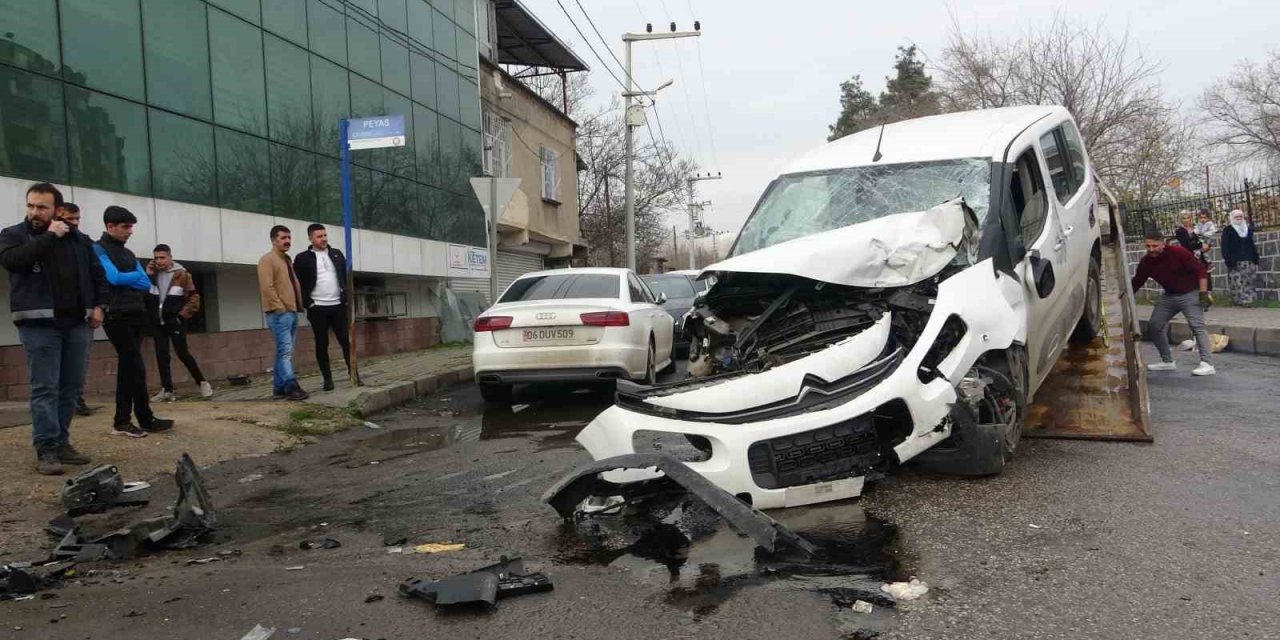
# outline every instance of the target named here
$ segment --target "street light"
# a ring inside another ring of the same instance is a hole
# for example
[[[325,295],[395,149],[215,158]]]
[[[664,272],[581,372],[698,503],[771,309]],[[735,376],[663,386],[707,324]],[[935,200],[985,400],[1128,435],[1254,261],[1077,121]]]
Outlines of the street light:
[[[670,33],[652,33],[652,25],[646,25],[646,33],[625,33],[622,38],[626,46],[625,58],[627,89],[623,95],[626,100],[625,135],[625,171],[624,178],[627,261],[627,268],[636,270],[636,247],[635,242],[633,144],[634,129],[644,124],[642,106],[634,104],[634,98],[640,96],[654,97],[660,91],[672,85],[674,81],[669,79],[653,91],[639,91],[635,84],[632,72],[632,43],[638,41],[699,37],[701,31],[680,32],[675,30],[676,26],[672,23]]]

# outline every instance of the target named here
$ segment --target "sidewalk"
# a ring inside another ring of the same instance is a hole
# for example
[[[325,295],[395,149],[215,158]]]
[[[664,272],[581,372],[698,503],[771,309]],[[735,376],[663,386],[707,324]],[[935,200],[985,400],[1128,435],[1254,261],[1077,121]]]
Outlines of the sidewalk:
[[[1231,307],[1211,307],[1205,316],[1209,332],[1228,335],[1229,340],[1228,351],[1274,356],[1280,357],[1280,309]],[[1178,316],[1169,325],[1170,338],[1175,344],[1192,337],[1183,317]],[[1137,313],[1144,333],[1153,307],[1144,305],[1137,305]]]
[[[407,402],[418,396],[428,395],[440,388],[470,381],[472,377],[471,360],[471,344],[453,347],[439,347],[382,357],[360,363],[360,376],[365,386],[353,387],[345,375],[338,375],[338,371],[343,369],[340,358],[333,363],[335,370],[335,389],[329,392],[321,391],[322,379],[318,373],[299,375],[299,383],[310,395],[308,403],[337,408],[352,408],[363,417]],[[221,401],[271,400],[272,380],[270,372],[253,377],[251,385],[244,387],[226,387],[217,391],[214,397]]]

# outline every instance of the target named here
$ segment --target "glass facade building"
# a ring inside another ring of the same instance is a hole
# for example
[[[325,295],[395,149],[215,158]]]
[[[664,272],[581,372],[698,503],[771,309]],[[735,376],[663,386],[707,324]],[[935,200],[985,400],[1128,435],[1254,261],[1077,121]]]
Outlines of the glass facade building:
[[[409,144],[402,148],[352,152],[355,223],[358,228],[476,246],[485,245],[484,216],[467,180],[481,172],[481,114],[478,84],[475,4],[473,0],[0,0],[0,175],[65,184],[331,224],[341,224],[337,123],[341,117],[404,114]]]

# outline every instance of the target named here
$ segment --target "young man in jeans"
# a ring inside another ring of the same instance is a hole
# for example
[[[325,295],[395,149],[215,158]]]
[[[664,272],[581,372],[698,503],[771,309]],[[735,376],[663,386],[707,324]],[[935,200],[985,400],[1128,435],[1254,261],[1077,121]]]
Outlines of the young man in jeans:
[[[78,240],[69,224],[54,217],[58,207],[64,204],[62,194],[51,184],[41,183],[30,186],[26,194],[26,216],[22,223],[0,230],[0,264],[9,274],[9,306],[24,351],[30,383],[30,408],[37,473],[60,476],[63,464],[82,465],[92,461],[71,445],[69,428],[82,387],[93,331],[103,320],[102,300],[107,296],[105,277],[89,246]]]
[[[142,328],[147,321],[146,296],[151,286],[150,281],[135,256],[125,245],[133,232],[137,219],[129,210],[118,206],[108,206],[103,217],[106,230],[94,246],[94,250],[104,270],[110,288],[105,306],[106,316],[103,327],[118,356],[116,383],[116,405],[113,426],[113,434],[136,438],[144,437],[150,432],[167,431],[174,426],[173,420],[156,417],[150,408],[145,366],[141,352]],[[135,415],[139,424],[133,424],[131,420]]]
[[[306,400],[309,396],[299,385],[294,374],[292,358],[296,336],[299,312],[302,308],[301,288],[287,252],[291,247],[291,232],[286,226],[276,225],[269,230],[273,248],[258,261],[257,271],[262,307],[276,346],[275,361],[273,371],[273,399]]]
[[[173,261],[170,246],[160,243],[153,250],[153,259],[147,266],[146,271],[152,283],[148,302],[155,334],[154,338],[156,358],[162,389],[152,400],[156,402],[174,402],[173,383],[170,362],[170,344],[201,390],[201,397],[208,399],[213,395],[212,387],[202,374],[197,362],[190,352],[186,341],[187,325],[193,315],[198,312],[201,300],[191,275],[181,264]]]
[[[92,254],[93,239],[79,231],[81,216],[80,208],[73,202],[64,202],[57,210],[55,217],[64,222],[70,227],[70,235]],[[93,410],[85,403],[83,389],[78,397],[75,411],[76,415],[85,416],[92,415]],[[86,368],[90,353],[86,350]]]
[[[1169,321],[1180,312],[1185,316],[1193,334],[1199,351],[1200,363],[1191,373],[1195,376],[1209,376],[1217,373],[1212,363],[1210,342],[1205,327],[1204,313],[1213,303],[1212,297],[1208,290],[1207,273],[1202,263],[1189,251],[1179,246],[1168,245],[1160,232],[1146,234],[1145,242],[1147,253],[1140,261],[1131,283],[1132,291],[1137,292],[1148,279],[1153,279],[1163,287],[1164,291],[1154,308],[1148,323],[1148,334],[1160,354],[1162,362],[1148,365],[1150,371],[1174,370],[1176,366],[1171,353],[1166,331]]]
[[[313,330],[317,363],[323,377],[323,390],[328,391],[334,388],[328,353],[328,332],[332,331],[342,351],[344,362],[350,367],[348,332],[348,314],[346,284],[346,261],[342,252],[328,245],[326,228],[320,224],[312,224],[307,228],[310,248],[295,255],[294,266],[301,288],[303,305]]]

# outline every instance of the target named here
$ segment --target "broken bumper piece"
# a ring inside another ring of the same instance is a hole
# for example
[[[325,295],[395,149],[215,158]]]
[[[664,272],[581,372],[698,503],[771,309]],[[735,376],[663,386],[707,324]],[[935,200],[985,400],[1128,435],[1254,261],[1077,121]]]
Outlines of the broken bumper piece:
[[[682,462],[669,455],[657,453],[622,455],[597,461],[579,468],[550,488],[543,496],[543,501],[551,505],[566,521],[575,518],[581,505],[590,498],[610,498],[618,496],[627,501],[677,489],[685,491],[695,496],[741,532],[749,536],[765,551],[795,550],[809,556],[817,556],[818,548],[798,535],[714,484]],[[616,471],[637,472],[635,481],[616,482],[606,479],[605,475]]]
[[[540,572],[526,573],[521,558],[508,559],[504,556],[500,562],[468,573],[435,581],[411,577],[400,585],[399,592],[403,597],[415,597],[434,602],[438,608],[477,606],[494,606],[497,600],[522,595],[552,591],[554,587],[549,578]]]

